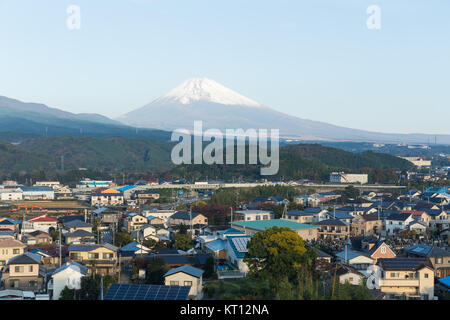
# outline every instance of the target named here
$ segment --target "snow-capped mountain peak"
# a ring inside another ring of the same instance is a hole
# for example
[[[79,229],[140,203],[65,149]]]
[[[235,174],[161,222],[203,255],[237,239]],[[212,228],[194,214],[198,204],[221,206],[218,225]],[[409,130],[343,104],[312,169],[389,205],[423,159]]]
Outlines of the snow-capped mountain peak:
[[[211,102],[226,105],[235,105],[257,107],[262,106],[257,102],[252,100],[208,78],[191,78],[155,101],[155,103],[180,103],[184,105],[199,101]]]

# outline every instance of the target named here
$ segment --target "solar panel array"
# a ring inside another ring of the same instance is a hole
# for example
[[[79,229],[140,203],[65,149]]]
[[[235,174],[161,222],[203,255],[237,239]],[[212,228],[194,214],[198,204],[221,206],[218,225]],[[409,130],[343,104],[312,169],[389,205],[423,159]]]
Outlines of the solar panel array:
[[[156,285],[134,284],[112,284],[104,296],[104,300],[187,300],[190,289],[188,286],[174,286]]]
[[[250,239],[251,238],[233,238],[231,239],[233,243],[236,248],[237,251],[242,252],[248,252],[247,245],[247,244]]]

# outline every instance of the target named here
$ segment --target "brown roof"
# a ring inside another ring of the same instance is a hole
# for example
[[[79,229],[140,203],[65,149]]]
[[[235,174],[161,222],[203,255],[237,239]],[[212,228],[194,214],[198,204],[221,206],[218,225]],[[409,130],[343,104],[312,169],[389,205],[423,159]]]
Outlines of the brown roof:
[[[27,246],[23,243],[17,240],[9,238],[4,238],[6,239],[0,239],[0,248],[10,248],[21,247],[25,247]]]

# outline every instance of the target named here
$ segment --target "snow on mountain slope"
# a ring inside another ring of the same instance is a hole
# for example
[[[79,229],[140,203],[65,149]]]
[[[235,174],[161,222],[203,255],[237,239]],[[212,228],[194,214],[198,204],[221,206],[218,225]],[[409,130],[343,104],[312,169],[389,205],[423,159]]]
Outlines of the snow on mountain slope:
[[[160,98],[154,101],[154,103],[180,103],[184,105],[199,101],[216,103],[226,105],[237,105],[255,107],[260,107],[261,105],[257,102],[243,96],[209,78],[193,78],[186,81]]]

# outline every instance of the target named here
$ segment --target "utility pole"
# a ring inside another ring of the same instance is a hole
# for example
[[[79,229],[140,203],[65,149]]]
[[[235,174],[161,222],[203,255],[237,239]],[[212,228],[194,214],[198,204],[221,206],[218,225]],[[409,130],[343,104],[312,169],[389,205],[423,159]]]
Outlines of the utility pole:
[[[192,203],[190,206],[190,225],[191,237],[191,241],[193,238],[193,232],[192,217]]]
[[[59,265],[61,268],[62,260],[62,247],[61,249],[62,241],[62,236],[61,227],[59,224]]]

